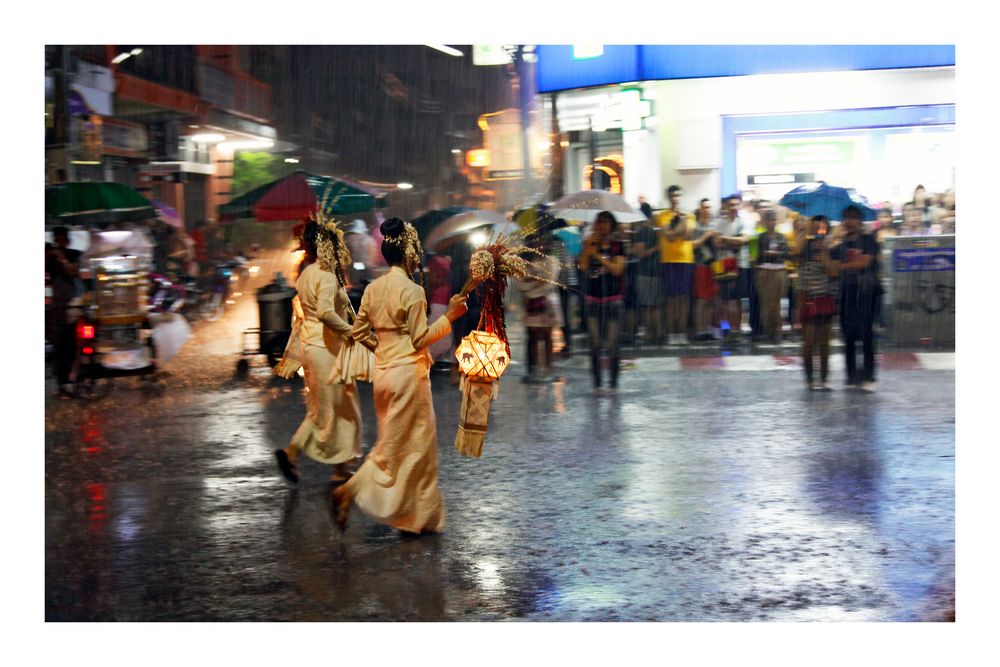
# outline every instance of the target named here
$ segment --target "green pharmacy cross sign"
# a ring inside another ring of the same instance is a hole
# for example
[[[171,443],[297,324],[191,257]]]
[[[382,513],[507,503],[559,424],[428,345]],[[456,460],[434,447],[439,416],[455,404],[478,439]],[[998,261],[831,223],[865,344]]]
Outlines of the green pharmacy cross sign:
[[[642,130],[644,119],[652,115],[652,105],[650,101],[642,98],[642,90],[637,88],[629,88],[610,95],[599,111],[593,118],[593,130],[602,131],[610,127],[620,127],[623,131]]]

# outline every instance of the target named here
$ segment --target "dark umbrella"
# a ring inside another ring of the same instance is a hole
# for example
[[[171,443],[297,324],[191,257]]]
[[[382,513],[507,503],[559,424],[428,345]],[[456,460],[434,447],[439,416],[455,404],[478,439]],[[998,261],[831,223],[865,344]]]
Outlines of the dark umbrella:
[[[822,215],[831,220],[842,220],[843,211],[849,206],[854,206],[861,209],[865,221],[876,220],[877,212],[870,206],[865,198],[852,189],[829,185],[821,181],[817,183],[800,186],[786,193],[778,203],[801,214],[810,217]]]
[[[156,217],[156,212],[150,201],[137,191],[122,184],[110,182],[77,182],[54,185],[46,188],[45,199],[45,214],[47,219],[67,224],[94,225],[151,219]]]

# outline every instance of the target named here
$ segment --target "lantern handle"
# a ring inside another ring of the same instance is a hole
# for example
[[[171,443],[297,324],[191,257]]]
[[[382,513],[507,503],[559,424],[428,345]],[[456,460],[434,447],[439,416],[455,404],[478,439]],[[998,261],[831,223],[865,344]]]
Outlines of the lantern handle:
[[[474,277],[470,276],[467,280],[459,293],[459,296],[466,296],[474,289],[479,285],[481,281],[475,279]]]

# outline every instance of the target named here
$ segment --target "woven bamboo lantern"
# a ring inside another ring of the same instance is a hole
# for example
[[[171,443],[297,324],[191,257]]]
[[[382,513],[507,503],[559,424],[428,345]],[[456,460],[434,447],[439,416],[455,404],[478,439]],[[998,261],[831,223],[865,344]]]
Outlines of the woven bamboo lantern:
[[[478,458],[481,454],[488,423],[490,404],[498,396],[499,378],[506,370],[510,362],[507,345],[502,339],[491,333],[476,330],[463,339],[456,353],[462,375],[461,385],[462,395],[458,432],[456,436],[455,447],[461,454]]]
[[[476,330],[471,333],[463,339],[456,352],[456,356],[463,374],[468,377],[485,380],[497,380],[506,370],[510,362],[507,352],[507,346],[504,341],[494,334]]]

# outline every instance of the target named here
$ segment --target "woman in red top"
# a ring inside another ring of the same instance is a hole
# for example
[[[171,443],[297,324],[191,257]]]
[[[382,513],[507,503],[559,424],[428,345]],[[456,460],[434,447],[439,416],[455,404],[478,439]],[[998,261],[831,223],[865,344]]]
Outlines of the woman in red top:
[[[428,262],[427,286],[428,298],[431,309],[429,317],[432,322],[446,312],[451,294],[451,258],[441,255],[432,255]],[[446,337],[429,346],[429,349],[436,366],[446,370],[454,354],[454,345],[451,337]]]

